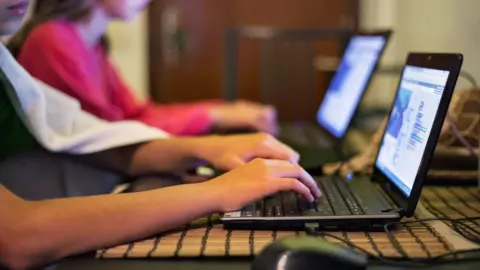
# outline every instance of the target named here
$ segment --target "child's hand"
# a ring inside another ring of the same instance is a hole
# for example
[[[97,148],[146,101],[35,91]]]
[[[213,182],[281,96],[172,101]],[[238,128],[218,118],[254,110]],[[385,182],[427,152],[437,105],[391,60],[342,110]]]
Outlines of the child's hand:
[[[259,131],[268,133],[276,136],[278,132],[278,126],[276,112],[275,108],[273,107],[246,101],[238,101],[231,104],[221,105],[211,108],[210,115],[215,126],[224,129],[247,128],[251,128]]]
[[[240,167],[210,181],[202,184],[209,185],[208,189],[218,195],[220,205],[223,212],[235,211],[253,202],[281,191],[294,191],[300,194],[312,203],[315,198],[321,197],[321,193],[312,177],[299,166],[290,162],[282,160],[272,160],[256,159]]]
[[[207,161],[215,167],[221,170],[227,171],[238,167],[256,158],[283,160],[295,164],[299,162],[299,154],[286,145],[280,142],[272,136],[267,134],[254,134],[252,135],[215,136],[212,136],[199,139],[198,148],[196,156],[201,159]]]

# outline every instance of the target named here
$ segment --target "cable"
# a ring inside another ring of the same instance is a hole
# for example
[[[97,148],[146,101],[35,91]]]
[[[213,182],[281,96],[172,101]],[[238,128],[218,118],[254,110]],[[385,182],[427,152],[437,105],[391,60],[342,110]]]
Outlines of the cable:
[[[382,256],[378,256],[373,254],[362,248],[354,244],[350,241],[329,233],[312,231],[307,230],[308,234],[320,237],[327,236],[333,238],[342,242],[346,244],[352,248],[359,250],[364,253],[370,258],[378,260],[384,263],[389,265],[400,266],[423,266],[426,264],[430,265],[433,263],[443,264],[446,263],[452,263],[470,261],[480,261],[480,258],[464,258],[452,260],[441,260],[446,257],[472,253],[480,252],[480,249],[466,250],[452,252],[425,259],[411,259],[407,261],[400,259],[390,259]]]
[[[478,236],[480,233],[480,232],[476,230],[470,226],[465,224],[461,224],[461,226],[467,227],[466,228],[471,231],[462,231],[462,229],[457,226],[459,225],[455,223],[453,226],[454,226],[455,231],[472,242],[479,244],[480,244],[480,239]]]
[[[461,255],[480,253],[480,249],[465,250],[452,252],[424,259],[399,259],[387,258],[383,256],[377,256],[354,244],[350,241],[326,232],[320,231],[322,232],[317,231],[318,227],[318,224],[308,223],[305,227],[307,234],[320,237],[328,236],[345,244],[354,249],[361,251],[371,259],[377,260],[388,265],[401,266],[408,266],[412,267],[417,266],[421,267],[422,266],[436,264],[442,264],[472,261],[480,261],[480,255],[473,258],[457,258]],[[385,224],[384,229],[392,243],[396,241],[389,227],[396,225],[403,225],[415,223],[419,223],[433,221],[451,221],[455,231],[466,238],[475,243],[480,243],[480,239],[479,235],[467,235],[465,232],[458,228],[459,223],[467,221],[472,222],[475,220],[480,220],[480,217],[474,217],[472,218],[453,219],[449,218],[434,218],[403,222],[393,222]],[[472,231],[478,234],[479,232],[467,225],[463,224],[461,225],[466,226]],[[453,257],[456,259],[446,259],[449,257]]]
[[[473,87],[477,88],[478,86],[478,84],[475,78],[468,72],[464,70],[461,70],[459,76],[465,78]]]
[[[475,217],[471,218],[463,218],[459,219],[443,218],[435,218],[427,219],[412,221],[398,222],[394,222],[388,223],[384,225],[384,229],[391,241],[395,238],[389,228],[390,227],[396,225],[402,225],[418,223],[432,221],[446,221],[451,222],[453,226],[455,231],[463,237],[477,244],[480,244],[480,231],[478,231],[465,224],[461,225],[469,228],[472,232],[467,235],[467,233],[458,227],[460,222],[469,221],[467,222],[472,222],[476,220],[480,220],[480,217]]]

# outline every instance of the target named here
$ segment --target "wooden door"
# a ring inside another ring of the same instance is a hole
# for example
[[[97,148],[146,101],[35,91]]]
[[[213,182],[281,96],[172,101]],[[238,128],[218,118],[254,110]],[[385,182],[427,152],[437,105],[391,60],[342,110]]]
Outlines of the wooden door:
[[[154,0],[149,9],[149,38],[150,86],[153,99],[163,103],[195,101],[205,99],[220,98],[224,97],[225,59],[225,36],[227,28],[257,25],[283,29],[309,29],[323,27],[347,27],[353,29],[357,27],[358,4],[357,0],[245,0]],[[319,73],[316,79],[318,86],[316,93],[304,92],[292,88],[283,87],[281,95],[270,95],[271,100],[266,101],[279,107],[281,120],[312,119],[328,82],[326,74]],[[261,52],[258,40],[241,39],[239,43],[238,67],[238,97],[258,101],[262,99],[260,78]],[[185,42],[174,50],[165,48],[166,40],[171,38],[165,28],[165,15],[172,7],[178,10],[181,20],[179,29],[183,30]],[[343,46],[338,39],[316,41],[315,48],[319,55],[340,56]],[[281,65],[290,62],[288,57],[277,63]],[[282,56],[282,44],[275,47]]]

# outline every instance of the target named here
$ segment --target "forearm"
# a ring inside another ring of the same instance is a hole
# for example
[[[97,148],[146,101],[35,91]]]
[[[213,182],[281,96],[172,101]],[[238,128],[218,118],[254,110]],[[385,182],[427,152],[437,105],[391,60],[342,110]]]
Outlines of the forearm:
[[[205,134],[209,132],[213,124],[211,121],[210,112],[210,108],[214,106],[210,106],[194,103],[196,104],[168,105],[161,105],[151,106],[141,114],[136,116],[134,119],[142,122],[148,125],[156,127],[169,133],[176,136],[195,136]]]
[[[205,137],[203,138],[176,138],[157,140],[140,146],[134,153],[130,167],[130,172],[134,174],[153,173],[161,171],[175,171],[179,170],[183,171],[191,166],[196,162],[202,159],[200,153],[207,148],[210,141]]]
[[[153,235],[157,233],[177,227],[199,217],[218,211],[216,194],[206,188],[206,184],[192,184],[148,192],[70,199],[28,203],[28,210],[25,214],[23,220],[9,234],[16,236],[12,241],[14,245],[19,247],[17,254],[25,253],[21,259],[27,261],[29,265],[36,265],[54,261],[67,256],[119,244]]]
[[[169,138],[167,139],[161,139],[146,143],[118,148],[92,154],[79,156],[78,158],[91,165],[101,167],[127,175],[134,176],[143,174],[163,172],[167,171],[170,172],[184,170],[200,159],[200,155],[198,154],[208,141],[200,138]]]

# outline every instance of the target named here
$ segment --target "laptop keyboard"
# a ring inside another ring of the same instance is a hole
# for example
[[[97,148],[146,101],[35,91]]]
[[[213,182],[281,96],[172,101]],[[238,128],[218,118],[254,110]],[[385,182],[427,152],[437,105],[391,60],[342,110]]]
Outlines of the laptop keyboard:
[[[242,217],[278,217],[301,216],[339,216],[364,215],[369,208],[360,206],[359,202],[361,196],[352,192],[349,188],[344,179],[339,179],[339,177],[331,177],[329,178],[324,178],[318,185],[323,195],[313,203],[305,201],[301,196],[294,192],[282,192],[258,202],[250,205],[243,209],[241,213]]]

